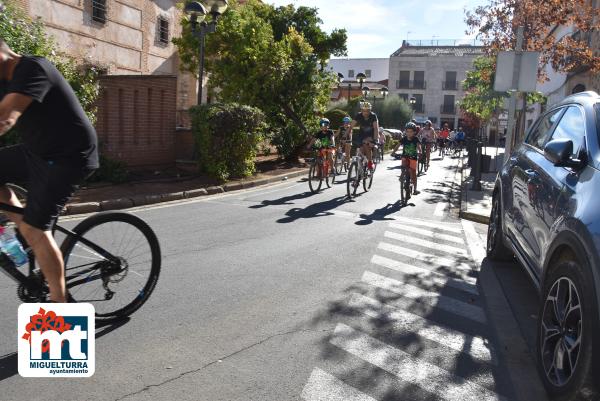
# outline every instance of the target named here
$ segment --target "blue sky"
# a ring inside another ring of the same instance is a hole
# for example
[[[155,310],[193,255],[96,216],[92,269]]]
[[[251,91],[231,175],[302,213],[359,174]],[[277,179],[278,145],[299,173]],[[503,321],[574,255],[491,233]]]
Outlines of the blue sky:
[[[471,9],[479,5],[488,4],[488,0],[371,0],[363,1],[341,0],[266,0],[266,2],[279,6],[292,3],[298,6],[304,6],[315,7],[319,9],[319,14],[324,23],[324,29],[328,32],[335,28],[345,28],[348,32],[348,56],[352,58],[375,57],[386,58],[401,46],[402,40],[407,38],[412,39],[460,39],[466,37],[465,31],[467,27],[464,21],[464,8]]]

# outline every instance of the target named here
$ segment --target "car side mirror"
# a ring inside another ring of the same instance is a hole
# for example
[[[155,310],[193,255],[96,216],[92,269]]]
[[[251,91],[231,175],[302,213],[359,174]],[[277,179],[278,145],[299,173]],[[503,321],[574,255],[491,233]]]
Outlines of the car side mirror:
[[[558,167],[568,167],[576,169],[583,167],[584,161],[572,158],[571,156],[573,152],[573,143],[570,139],[562,138],[560,139],[556,139],[548,142],[544,148],[544,157]]]

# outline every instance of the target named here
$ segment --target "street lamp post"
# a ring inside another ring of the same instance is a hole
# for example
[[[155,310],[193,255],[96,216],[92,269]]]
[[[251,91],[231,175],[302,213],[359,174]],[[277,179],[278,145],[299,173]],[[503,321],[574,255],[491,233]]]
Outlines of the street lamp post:
[[[366,101],[368,96],[370,92],[370,88],[369,88],[365,86],[366,87],[362,87],[362,92],[364,100]]]
[[[205,38],[206,34],[215,32],[218,19],[228,8],[228,0],[203,0],[203,2],[193,1],[188,1],[185,6],[184,11],[190,18],[192,33],[200,42],[199,49],[200,60],[199,73],[198,101],[198,105],[202,104],[203,90],[203,83],[205,51]],[[207,15],[212,16],[212,20],[208,22],[205,19]]]
[[[416,102],[416,98],[414,97],[410,97],[409,99],[409,103],[411,107],[411,121],[414,117],[415,108]]]
[[[356,75],[356,79],[360,84],[360,89],[362,92],[363,88],[363,84],[366,79],[367,78],[365,74],[361,72]]]

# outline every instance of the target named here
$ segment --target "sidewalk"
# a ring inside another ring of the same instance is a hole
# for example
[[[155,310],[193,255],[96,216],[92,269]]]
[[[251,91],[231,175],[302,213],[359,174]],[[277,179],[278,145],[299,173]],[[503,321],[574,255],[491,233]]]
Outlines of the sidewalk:
[[[249,178],[228,181],[226,184],[218,185],[212,180],[200,176],[183,179],[164,180],[126,183],[115,185],[110,184],[97,186],[92,186],[77,191],[67,205],[64,215],[72,215],[98,212],[102,211],[123,209],[185,199],[238,190],[276,183],[304,175],[307,171],[306,167],[301,163],[297,165],[260,172]]]
[[[461,206],[460,214],[461,218],[484,224],[488,224],[492,206],[492,195],[497,174],[496,169],[500,169],[502,165],[504,156],[504,148],[487,147],[482,149],[482,153],[491,156],[489,172],[485,172],[481,174],[481,191],[476,191],[472,190],[474,177],[470,176],[471,168],[467,167],[467,157],[463,158],[462,179]]]

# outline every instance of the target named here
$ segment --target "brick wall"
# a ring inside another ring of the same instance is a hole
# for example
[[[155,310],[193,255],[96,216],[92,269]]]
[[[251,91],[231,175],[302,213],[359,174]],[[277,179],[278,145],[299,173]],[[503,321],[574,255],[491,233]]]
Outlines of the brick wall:
[[[142,169],[173,166],[175,162],[175,124],[177,80],[175,76],[119,76],[113,75],[101,77],[101,93],[98,103],[97,129],[102,153],[109,158],[125,162],[132,169]]]

